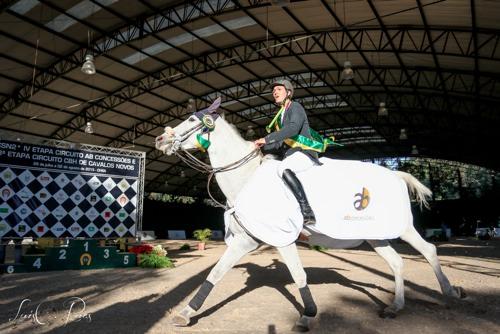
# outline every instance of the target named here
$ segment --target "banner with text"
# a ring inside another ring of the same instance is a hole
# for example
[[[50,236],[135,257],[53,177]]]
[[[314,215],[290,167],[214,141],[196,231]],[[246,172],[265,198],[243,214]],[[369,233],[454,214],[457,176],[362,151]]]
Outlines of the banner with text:
[[[138,158],[106,153],[69,149],[15,142],[0,141],[0,164],[4,164],[29,167],[34,167],[55,170],[71,171],[101,174],[123,176],[138,177],[139,171],[139,163]]]
[[[140,168],[139,157],[97,151],[70,149],[18,142],[0,141],[0,238],[17,237],[86,237],[97,238],[135,236],[136,229]]]

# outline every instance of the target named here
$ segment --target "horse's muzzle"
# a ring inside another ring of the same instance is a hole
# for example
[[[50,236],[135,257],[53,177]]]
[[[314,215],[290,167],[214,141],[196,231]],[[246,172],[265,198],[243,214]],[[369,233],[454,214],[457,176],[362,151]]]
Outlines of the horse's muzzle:
[[[155,145],[156,149],[162,150],[162,146],[165,146],[167,144],[166,140],[166,136],[164,135],[162,135],[155,138]]]
[[[155,145],[156,149],[163,151],[165,154],[170,155],[174,153],[179,149],[180,145],[181,144],[179,139],[175,136],[167,135],[168,134],[164,134],[155,138]]]

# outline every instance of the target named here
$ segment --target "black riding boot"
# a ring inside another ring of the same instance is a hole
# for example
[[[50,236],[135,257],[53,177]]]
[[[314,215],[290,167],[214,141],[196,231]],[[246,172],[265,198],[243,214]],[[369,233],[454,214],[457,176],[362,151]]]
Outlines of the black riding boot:
[[[310,206],[303,188],[299,180],[293,171],[289,169],[285,169],[283,172],[282,177],[285,183],[293,193],[299,204],[303,217],[305,225],[313,224],[317,223],[316,222],[315,216]]]

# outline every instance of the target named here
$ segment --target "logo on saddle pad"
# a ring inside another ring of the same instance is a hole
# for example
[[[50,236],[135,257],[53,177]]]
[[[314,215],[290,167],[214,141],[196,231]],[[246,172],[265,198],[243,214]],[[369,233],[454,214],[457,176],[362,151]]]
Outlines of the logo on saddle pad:
[[[363,210],[369,205],[370,199],[370,195],[369,190],[363,187],[362,192],[355,195],[356,200],[355,200],[353,204],[355,209],[359,211]]]

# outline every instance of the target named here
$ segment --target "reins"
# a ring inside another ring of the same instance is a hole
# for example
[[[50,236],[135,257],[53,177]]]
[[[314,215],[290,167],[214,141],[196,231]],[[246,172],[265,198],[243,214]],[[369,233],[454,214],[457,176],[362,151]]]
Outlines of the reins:
[[[242,166],[260,154],[259,148],[256,148],[240,159],[227,165],[219,167],[213,167],[197,158],[192,154],[184,149],[180,148],[180,151],[177,150],[173,153],[180,159],[189,167],[203,173],[208,174],[207,187],[206,186],[207,192],[210,197],[218,206],[228,210],[228,206],[220,203],[213,197],[210,191],[210,184],[213,177],[216,173],[220,173],[230,171],[238,168]]]

